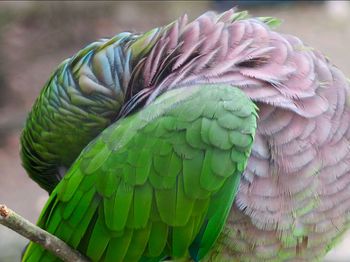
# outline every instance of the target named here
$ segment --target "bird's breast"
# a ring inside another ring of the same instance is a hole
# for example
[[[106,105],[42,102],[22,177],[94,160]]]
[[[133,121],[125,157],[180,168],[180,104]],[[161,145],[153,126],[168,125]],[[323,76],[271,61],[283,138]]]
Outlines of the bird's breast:
[[[348,132],[342,131],[342,135],[332,129],[332,125],[338,126],[338,130],[349,130],[349,123],[332,123],[331,111],[316,118],[305,118],[291,111],[271,106],[261,104],[260,108],[258,128],[251,155],[245,172],[225,231],[219,241],[219,245],[223,245],[229,257],[236,257],[241,261],[268,261],[277,257],[294,258],[298,257],[302,261],[310,261],[325,254],[328,245],[334,241],[346,229],[346,225],[349,221],[346,214],[350,212],[350,157]],[[342,113],[344,118],[350,116],[347,107]]]

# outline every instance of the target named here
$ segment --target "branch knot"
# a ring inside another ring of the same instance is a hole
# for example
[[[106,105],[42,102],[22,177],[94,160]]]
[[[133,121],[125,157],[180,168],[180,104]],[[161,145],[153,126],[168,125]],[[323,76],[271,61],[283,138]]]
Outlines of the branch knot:
[[[4,205],[0,205],[0,216],[4,218],[7,218],[10,214],[10,210]]]

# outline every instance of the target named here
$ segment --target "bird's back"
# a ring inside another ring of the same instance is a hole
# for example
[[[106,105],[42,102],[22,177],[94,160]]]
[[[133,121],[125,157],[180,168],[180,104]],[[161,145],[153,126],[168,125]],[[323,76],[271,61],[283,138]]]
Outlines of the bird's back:
[[[350,206],[350,178],[349,125],[350,121],[349,96],[349,84],[342,72],[333,65],[319,52],[307,46],[296,37],[275,32],[268,26],[276,23],[275,19],[243,19],[238,15],[229,11],[218,16],[208,13],[182,28],[184,18],[179,20],[179,29],[175,33],[182,32],[177,38],[179,51],[174,53],[175,61],[167,57],[172,70],[167,75],[161,75],[154,62],[157,57],[163,65],[167,60],[158,58],[167,50],[161,42],[146,60],[144,74],[145,82],[158,87],[153,97],[163,91],[192,83],[228,83],[243,90],[259,107],[258,127],[252,152],[237,195],[227,226],[210,258],[216,257],[220,262],[226,257],[230,262],[234,256],[239,261],[287,261],[292,260],[309,261],[321,259],[335,244],[348,227]]]

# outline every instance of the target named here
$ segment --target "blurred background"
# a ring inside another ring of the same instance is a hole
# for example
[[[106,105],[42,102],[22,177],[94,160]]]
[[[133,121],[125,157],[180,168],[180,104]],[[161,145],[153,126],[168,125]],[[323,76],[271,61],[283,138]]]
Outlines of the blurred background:
[[[321,51],[348,76],[350,76],[350,57],[348,49],[350,45],[350,3],[346,1],[240,1],[194,1],[112,2],[108,1],[91,2],[24,2],[0,1],[0,203],[4,203],[29,220],[35,222],[43,205],[47,198],[47,194],[27,178],[19,160],[19,135],[27,114],[39,92],[51,73],[59,63],[92,41],[102,37],[110,37],[122,31],[145,31],[151,28],[169,23],[185,13],[192,19],[208,10],[222,11],[237,5],[240,10],[248,9],[253,16],[273,16],[283,19],[283,25],[276,30],[299,36],[306,43]],[[21,237],[0,225],[0,262],[19,261],[20,254],[27,241]],[[350,233],[338,248],[330,253],[325,261],[350,261]]]

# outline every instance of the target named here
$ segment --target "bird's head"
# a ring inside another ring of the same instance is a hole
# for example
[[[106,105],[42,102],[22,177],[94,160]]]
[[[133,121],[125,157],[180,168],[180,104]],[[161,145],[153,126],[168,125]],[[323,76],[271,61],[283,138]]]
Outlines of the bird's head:
[[[64,175],[64,171],[73,163],[84,147],[109,125],[117,119],[121,109],[127,99],[129,83],[137,61],[148,52],[158,34],[159,30],[155,29],[141,36],[129,33],[121,33],[110,39],[102,39],[87,46],[72,57],[64,61],[52,75],[42,90],[40,95],[35,102],[27,120],[21,136],[21,156],[23,165],[30,177],[46,190],[51,192]]]

